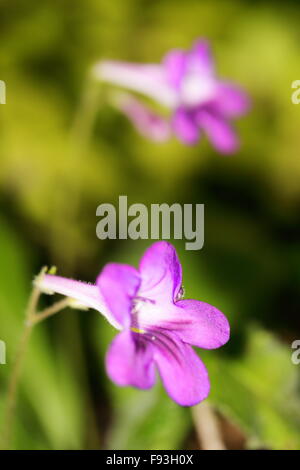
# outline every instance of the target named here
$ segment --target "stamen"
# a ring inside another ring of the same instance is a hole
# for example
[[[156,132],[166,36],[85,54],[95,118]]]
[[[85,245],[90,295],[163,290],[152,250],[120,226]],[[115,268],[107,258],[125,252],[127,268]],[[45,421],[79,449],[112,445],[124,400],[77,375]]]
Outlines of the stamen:
[[[134,327],[129,328],[132,329],[130,330],[136,333],[143,334],[147,333],[146,332],[145,330]]]

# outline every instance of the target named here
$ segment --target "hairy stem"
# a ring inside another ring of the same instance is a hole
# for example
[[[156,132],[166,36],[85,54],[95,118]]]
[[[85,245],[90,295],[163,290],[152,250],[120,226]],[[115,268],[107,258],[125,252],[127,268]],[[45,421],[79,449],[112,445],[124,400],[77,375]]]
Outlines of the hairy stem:
[[[31,316],[30,320],[29,318],[29,323],[33,325],[32,326],[37,324],[51,316],[59,312],[70,305],[70,300],[69,298],[65,298],[55,303],[41,312],[38,312]]]
[[[16,406],[19,384],[22,371],[22,367],[25,359],[30,337],[34,326],[38,323],[60,311],[69,305],[70,299],[66,298],[57,302],[48,308],[39,313],[37,311],[37,305],[41,293],[38,287],[34,286],[28,302],[26,313],[24,329],[21,336],[14,364],[12,370],[8,386],[7,399],[4,412],[3,427],[0,442],[0,449],[9,449]],[[43,275],[45,271],[44,267],[39,275],[39,277]]]
[[[206,450],[225,450],[226,448],[223,441],[218,422],[217,418],[211,405],[207,402],[203,402],[191,408],[192,415],[194,423],[197,436],[199,440],[199,444],[201,445],[201,449]]]

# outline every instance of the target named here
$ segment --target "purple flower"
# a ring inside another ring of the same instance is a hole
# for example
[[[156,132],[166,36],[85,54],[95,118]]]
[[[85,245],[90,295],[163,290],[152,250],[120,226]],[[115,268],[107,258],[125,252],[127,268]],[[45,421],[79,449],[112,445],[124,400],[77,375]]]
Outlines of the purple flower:
[[[161,64],[133,64],[115,61],[103,61],[95,66],[95,75],[100,79],[144,95],[151,98],[171,111],[171,116],[170,120],[162,118],[131,96],[127,95],[126,99],[115,100],[115,104],[124,112],[142,134],[157,141],[167,140],[172,130],[183,143],[192,145],[197,143],[203,132],[207,135],[214,147],[220,152],[225,154],[237,151],[239,144],[238,139],[229,121],[246,113],[249,108],[249,100],[246,94],[234,84],[220,80],[216,76],[214,65],[208,42],[204,40],[197,40],[190,51],[172,50],[164,58]]]
[[[100,311],[113,325],[121,331],[114,339],[107,353],[106,366],[108,374],[115,383],[121,386],[133,386],[147,390],[155,384],[156,367],[170,397],[182,406],[193,406],[208,397],[210,386],[206,368],[190,345],[194,345],[206,349],[218,348],[229,340],[229,324],[225,316],[216,308],[204,302],[190,299],[183,299],[182,278],[181,266],[174,247],[165,241],[155,243],[147,249],[140,262],[139,269],[124,264],[110,263],[106,265],[93,285],[52,275],[45,275],[39,283],[40,289],[47,292],[56,292],[74,298],[77,303]]]

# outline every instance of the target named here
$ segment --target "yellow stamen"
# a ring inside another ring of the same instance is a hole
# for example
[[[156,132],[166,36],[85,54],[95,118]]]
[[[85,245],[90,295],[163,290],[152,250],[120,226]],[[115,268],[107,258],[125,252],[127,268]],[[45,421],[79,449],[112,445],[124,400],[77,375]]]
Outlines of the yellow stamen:
[[[129,328],[132,329],[130,330],[136,333],[143,334],[147,332],[144,330],[133,327]]]

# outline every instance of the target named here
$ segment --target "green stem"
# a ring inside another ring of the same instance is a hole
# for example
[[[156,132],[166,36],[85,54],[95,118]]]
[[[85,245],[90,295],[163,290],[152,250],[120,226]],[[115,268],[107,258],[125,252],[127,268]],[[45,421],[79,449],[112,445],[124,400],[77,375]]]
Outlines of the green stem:
[[[57,302],[48,308],[47,308],[41,312],[38,312],[31,316],[29,320],[29,324],[33,326],[50,317],[59,312],[70,305],[70,300],[69,298],[65,298],[60,301]]]
[[[5,405],[3,424],[3,430],[0,442],[0,449],[9,449],[16,406],[19,384],[23,365],[32,331],[35,325],[57,313],[69,305],[70,299],[66,298],[53,304],[51,307],[47,308],[40,313],[36,311],[39,298],[41,293],[35,285],[30,296],[26,313],[26,318],[24,328],[20,340],[15,360],[9,382],[8,387],[6,406]],[[46,269],[43,269],[39,276],[43,275]]]

